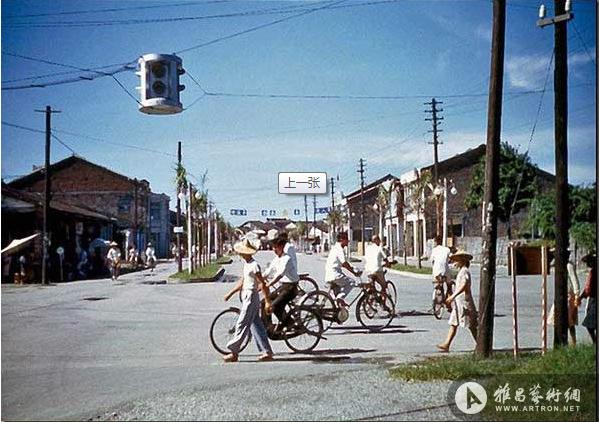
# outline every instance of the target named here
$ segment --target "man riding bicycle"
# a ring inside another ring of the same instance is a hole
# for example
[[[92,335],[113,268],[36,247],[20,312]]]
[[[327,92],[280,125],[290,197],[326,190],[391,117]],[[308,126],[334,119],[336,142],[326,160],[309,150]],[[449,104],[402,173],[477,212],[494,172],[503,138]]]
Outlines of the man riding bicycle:
[[[443,284],[447,285],[446,297],[449,297],[452,293],[452,282],[449,277],[449,267],[448,263],[451,252],[450,248],[442,245],[442,237],[438,235],[435,238],[435,246],[432,250],[430,258],[432,266],[432,272],[435,288],[443,289]],[[451,305],[447,305],[447,310],[451,313]]]
[[[345,269],[353,274],[354,276],[358,277],[363,273],[356,270],[350,265],[345,256],[344,248],[350,243],[346,232],[342,232],[337,235],[337,241],[332,247],[327,258],[325,270],[325,282],[330,284],[336,300],[341,307],[348,307],[344,299],[351,291],[354,286],[354,281],[343,273],[342,269]]]
[[[387,283],[385,279],[385,272],[384,267],[390,265],[388,257],[381,245],[381,239],[377,234],[372,237],[371,243],[366,247],[365,258],[365,271],[368,275],[370,279],[379,284],[383,293],[387,288]]]
[[[266,278],[272,277],[273,281],[269,283],[269,287],[280,281],[282,286],[269,295],[272,302],[272,312],[277,316],[279,323],[276,328],[276,332],[291,324],[290,318],[285,311],[285,307],[295,298],[298,292],[298,285],[299,277],[297,271],[296,265],[291,257],[283,252],[287,241],[284,237],[279,236],[272,241],[272,245],[276,256],[265,271],[264,276]]]

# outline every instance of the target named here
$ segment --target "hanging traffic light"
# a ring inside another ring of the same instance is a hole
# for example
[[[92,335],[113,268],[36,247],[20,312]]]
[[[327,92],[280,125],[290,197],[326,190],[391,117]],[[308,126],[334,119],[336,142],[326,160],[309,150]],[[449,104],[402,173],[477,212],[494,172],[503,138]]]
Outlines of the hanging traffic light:
[[[139,65],[139,69],[137,73],[140,77],[140,101],[139,110],[144,113],[149,114],[171,114],[180,113],[183,109],[180,99],[180,91],[186,89],[184,85],[179,84],[179,77],[186,72],[182,66],[182,59],[175,55],[163,54],[145,54],[138,61]]]

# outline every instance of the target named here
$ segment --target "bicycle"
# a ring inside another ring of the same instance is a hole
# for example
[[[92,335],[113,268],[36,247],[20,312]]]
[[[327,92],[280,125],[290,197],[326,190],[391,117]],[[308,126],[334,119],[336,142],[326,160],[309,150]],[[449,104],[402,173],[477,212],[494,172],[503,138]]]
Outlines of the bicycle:
[[[444,288],[445,281],[443,276],[440,281],[436,279],[432,281],[434,285],[432,300],[432,312],[435,318],[438,320],[442,319],[446,308],[449,313],[451,309],[449,307],[445,302],[451,290],[451,286],[453,282],[448,283],[448,291],[446,292]]]
[[[332,291],[331,285],[328,293],[320,290],[308,293],[299,303],[303,306],[310,306],[317,310],[320,316],[325,323],[324,331],[328,330],[334,322],[341,325],[349,319],[349,309],[353,304],[357,302],[355,309],[356,314],[356,318],[361,325],[372,332],[377,332],[389,326],[395,315],[395,305],[391,296],[385,292],[381,292],[376,289],[373,282],[359,283],[360,293],[346,306],[341,306],[335,301],[331,295]]]
[[[321,317],[314,309],[309,306],[298,305],[292,302],[287,307],[288,320],[293,322],[282,330],[276,330],[272,320],[266,317],[264,310],[264,300],[261,300],[262,317],[269,339],[275,341],[283,340],[290,349],[297,353],[306,353],[312,351],[321,340],[324,329]],[[224,354],[231,353],[225,346],[234,335],[236,323],[240,313],[240,309],[236,307],[231,307],[219,313],[212,322],[210,330],[210,339],[213,346],[219,353]],[[240,347],[240,352],[246,348],[251,339],[251,333]]]
[[[294,303],[299,303],[302,298],[309,293],[313,291],[318,291],[319,289],[317,282],[309,276],[309,273],[300,273],[299,276],[299,280],[297,284],[297,294],[293,300]],[[240,303],[242,300],[242,294],[241,289],[238,296]],[[270,287],[273,285],[271,284],[268,286]]]

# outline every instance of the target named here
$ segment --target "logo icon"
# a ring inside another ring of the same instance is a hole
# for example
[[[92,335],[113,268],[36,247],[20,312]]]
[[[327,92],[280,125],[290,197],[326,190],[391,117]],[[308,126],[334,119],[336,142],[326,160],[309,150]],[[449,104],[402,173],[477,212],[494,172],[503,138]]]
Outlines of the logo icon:
[[[466,414],[472,415],[481,412],[484,408],[487,402],[487,395],[483,386],[475,382],[466,382],[457,388],[455,395],[455,403],[460,411]]]

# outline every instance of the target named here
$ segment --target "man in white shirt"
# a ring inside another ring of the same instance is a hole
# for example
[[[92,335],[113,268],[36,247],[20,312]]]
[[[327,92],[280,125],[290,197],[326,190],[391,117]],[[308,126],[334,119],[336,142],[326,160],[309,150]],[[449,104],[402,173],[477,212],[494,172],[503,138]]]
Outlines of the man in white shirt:
[[[327,258],[325,269],[325,282],[330,284],[336,299],[340,306],[347,306],[344,299],[353,288],[354,281],[343,273],[342,268],[350,272],[355,276],[359,277],[363,273],[360,271],[356,271],[347,261],[345,256],[344,249],[349,243],[347,232],[342,232],[337,235],[337,243],[333,245]]]
[[[285,240],[284,253],[285,254],[289,256],[294,265],[297,271],[298,268],[297,261],[296,249],[295,246],[291,243],[289,241],[287,232],[284,231],[278,236]]]
[[[273,292],[270,296],[272,303],[272,311],[277,317],[280,323],[277,329],[288,326],[289,319],[285,311],[285,306],[296,297],[299,278],[296,267],[290,256],[284,253],[284,248],[288,241],[283,237],[277,237],[271,242],[276,256],[264,273],[264,278],[274,278],[269,284],[269,287],[279,282],[281,283],[281,287]]]
[[[452,294],[451,281],[449,278],[449,256],[451,252],[450,248],[442,245],[442,237],[438,235],[435,238],[435,247],[432,249],[430,259],[432,266],[432,273],[434,281],[437,285],[445,283],[447,286],[447,290],[446,297],[448,297]],[[450,305],[448,305],[448,311],[450,311]]]
[[[106,258],[110,267],[112,281],[116,281],[118,279],[120,266],[121,253],[116,242],[112,241],[110,244],[111,247],[108,252]]]
[[[146,262],[146,266],[150,268],[152,273],[155,266],[156,262],[155,250],[151,242],[149,242],[145,251]]]
[[[384,267],[387,263],[388,257],[381,245],[381,239],[377,234],[372,237],[371,243],[366,247],[365,256],[365,271],[369,276],[372,279],[380,284],[382,291],[386,290],[387,285],[384,274]]]

